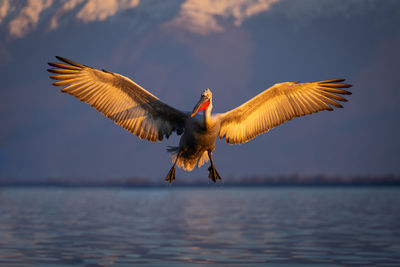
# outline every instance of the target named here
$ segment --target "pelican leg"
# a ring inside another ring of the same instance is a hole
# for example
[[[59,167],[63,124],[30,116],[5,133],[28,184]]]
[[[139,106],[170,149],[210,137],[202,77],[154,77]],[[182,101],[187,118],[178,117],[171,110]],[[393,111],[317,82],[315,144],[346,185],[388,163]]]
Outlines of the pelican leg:
[[[222,179],[219,174],[215,168],[212,158],[212,152],[210,151],[208,151],[208,156],[210,160],[211,166],[208,168],[209,172],[209,177],[215,184],[216,182],[216,180],[222,180]]]
[[[176,178],[176,174],[175,176],[176,170],[176,166],[178,159],[178,158],[180,155],[180,153],[178,153],[174,163],[172,167],[168,173],[165,179],[165,181],[170,183],[171,184],[173,180],[177,179]]]
[[[176,174],[175,176],[176,170],[176,165],[174,164],[168,173],[165,179],[165,181],[170,183],[171,185],[172,181],[176,179]]]

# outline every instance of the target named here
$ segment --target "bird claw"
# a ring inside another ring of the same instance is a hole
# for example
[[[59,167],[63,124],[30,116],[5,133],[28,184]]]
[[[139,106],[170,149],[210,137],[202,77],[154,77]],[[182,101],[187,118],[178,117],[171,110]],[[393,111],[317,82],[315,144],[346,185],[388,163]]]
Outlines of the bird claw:
[[[177,179],[176,178],[176,174],[175,176],[176,171],[175,170],[175,166],[173,166],[167,175],[167,178],[166,176],[165,181],[170,183],[171,184],[173,180]]]
[[[209,172],[209,177],[215,184],[217,180],[222,180],[222,179],[216,169],[212,166],[211,166],[208,168]]]

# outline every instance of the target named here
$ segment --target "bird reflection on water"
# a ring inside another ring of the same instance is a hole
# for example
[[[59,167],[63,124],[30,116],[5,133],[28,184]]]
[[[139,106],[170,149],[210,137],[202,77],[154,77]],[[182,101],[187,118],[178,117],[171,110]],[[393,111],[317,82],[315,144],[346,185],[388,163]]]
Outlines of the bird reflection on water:
[[[76,265],[117,265],[148,264],[152,266],[171,264],[252,264],[256,266],[274,266],[294,263],[309,264],[318,262],[320,266],[343,265],[359,266],[389,264],[400,264],[400,233],[398,227],[400,209],[399,205],[400,195],[398,189],[304,188],[270,188],[164,189],[91,189],[5,188],[0,194],[0,266],[19,266],[55,264]]]

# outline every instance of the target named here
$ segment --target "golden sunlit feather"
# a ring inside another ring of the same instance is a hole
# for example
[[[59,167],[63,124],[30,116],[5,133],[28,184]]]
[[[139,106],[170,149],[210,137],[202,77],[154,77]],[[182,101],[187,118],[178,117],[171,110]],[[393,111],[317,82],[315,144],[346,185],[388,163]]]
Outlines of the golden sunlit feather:
[[[333,110],[333,107],[342,108],[341,102],[347,101],[342,95],[348,95],[352,93],[342,89],[352,86],[342,83],[344,79],[335,79],[308,83],[290,82],[276,84],[240,106],[226,113],[212,115],[212,92],[208,89],[204,90],[199,101],[191,113],[185,113],[169,106],[131,80],[119,74],[104,70],[98,70],[61,57],[56,58],[64,63],[49,63],[53,68],[47,70],[54,74],[49,77],[54,80],[53,86],[66,86],[61,91],[69,94],[90,105],[115,122],[140,138],[152,141],[162,140],[164,136],[169,137],[173,131],[183,135],[178,146],[167,149],[171,154],[174,163],[165,180],[171,182],[175,179],[175,171],[176,165],[190,172],[195,166],[199,167],[209,160],[211,164],[209,178],[214,181],[221,179],[213,164],[212,155],[217,137],[225,138],[226,142],[232,144],[240,144],[246,142],[267,131],[291,119],[324,110]],[[204,110],[203,116],[196,116],[198,112]]]
[[[352,85],[340,83],[345,79],[333,79],[323,81],[306,83],[290,82],[277,84],[266,90],[242,105],[230,111],[220,115],[221,125],[219,137],[225,139],[227,143],[234,144],[244,143],[265,132],[293,118],[310,114],[325,110],[333,110],[331,106],[342,108],[342,105],[336,101],[348,102],[345,98],[338,94],[349,95],[352,93],[339,88],[348,88]]]
[[[68,64],[58,63],[49,63],[53,68],[47,71],[57,74],[49,77],[57,81],[52,84],[58,86],[67,86],[60,91],[70,94],[87,103],[96,109],[119,125],[141,138],[153,141],[162,140],[164,136],[169,136],[171,132],[183,128],[187,115],[184,113],[163,103],[156,97],[129,79],[121,75],[107,71],[101,71],[72,61],[61,57],[56,58]]]

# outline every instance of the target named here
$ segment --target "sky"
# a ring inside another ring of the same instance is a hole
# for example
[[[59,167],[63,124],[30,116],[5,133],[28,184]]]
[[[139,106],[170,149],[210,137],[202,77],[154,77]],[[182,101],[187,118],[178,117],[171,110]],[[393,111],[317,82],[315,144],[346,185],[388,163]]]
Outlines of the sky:
[[[86,104],[60,92],[61,88],[52,86],[47,71],[47,62],[56,61],[55,56],[62,56],[92,67],[103,68],[129,77],[168,104],[182,110],[192,110],[204,88],[212,88],[214,112],[224,112],[234,108],[276,83],[291,81],[313,81],[344,77],[353,87],[344,108],[329,112],[322,112],[290,121],[242,145],[232,146],[218,140],[213,158],[217,169],[223,178],[257,175],[323,174],[348,176],[393,174],[400,175],[400,87],[400,1],[316,0],[289,1],[285,0],[168,0],[72,0],[68,1],[38,0],[19,1],[0,0],[0,177],[19,178],[81,178],[146,177],[153,179],[164,178],[172,164],[165,149],[167,145],[178,145],[179,139],[175,136],[162,143],[151,143],[140,139],[121,128]],[[207,167],[189,173],[178,169],[176,178],[204,177],[208,175]]]

